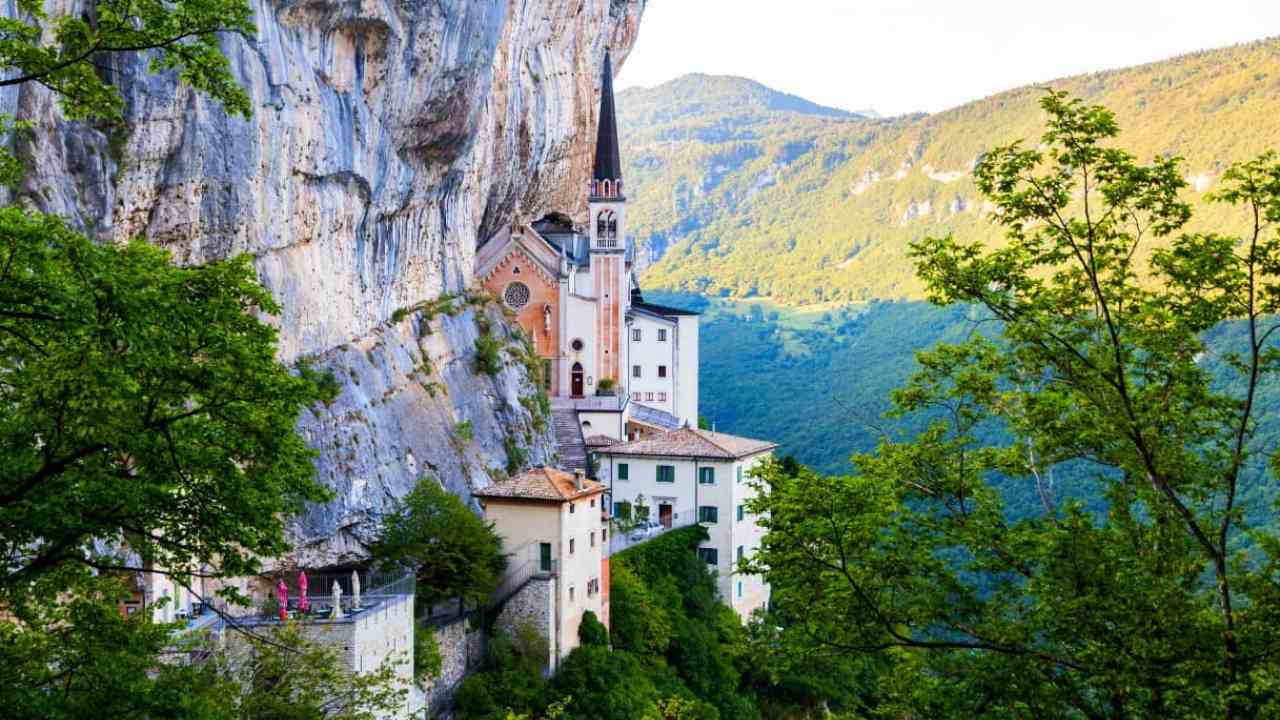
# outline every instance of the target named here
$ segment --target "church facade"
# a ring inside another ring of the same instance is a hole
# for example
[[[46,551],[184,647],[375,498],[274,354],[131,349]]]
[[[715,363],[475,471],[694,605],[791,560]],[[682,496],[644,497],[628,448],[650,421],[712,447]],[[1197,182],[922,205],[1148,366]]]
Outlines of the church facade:
[[[588,218],[580,225],[555,213],[535,222],[514,224],[486,241],[477,254],[477,278],[484,288],[500,299],[512,312],[532,341],[543,366],[541,381],[559,414],[573,413],[584,438],[599,437],[621,440],[698,423],[698,315],[694,313],[645,302],[632,266],[633,246],[626,233],[626,199],[618,140],[610,57],[605,55],[593,174],[586,188]]]

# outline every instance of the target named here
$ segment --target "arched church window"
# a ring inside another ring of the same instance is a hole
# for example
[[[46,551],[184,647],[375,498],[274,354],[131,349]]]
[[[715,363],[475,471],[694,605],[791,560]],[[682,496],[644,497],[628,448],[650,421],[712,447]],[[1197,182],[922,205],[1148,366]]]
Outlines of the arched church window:
[[[603,180],[603,191],[604,197],[611,197],[611,181],[607,180]]]
[[[519,282],[512,282],[506,288],[503,295],[505,303],[513,310],[518,310],[524,307],[530,301],[530,290],[526,284]]]

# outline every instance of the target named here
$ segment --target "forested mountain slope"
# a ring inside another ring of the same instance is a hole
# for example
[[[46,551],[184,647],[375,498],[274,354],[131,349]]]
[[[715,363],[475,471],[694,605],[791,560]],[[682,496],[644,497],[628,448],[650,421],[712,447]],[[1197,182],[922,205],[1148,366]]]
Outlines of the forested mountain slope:
[[[909,241],[928,235],[954,232],[962,237],[995,236],[982,216],[986,209],[971,180],[971,169],[984,151],[1017,139],[1038,140],[1044,119],[1037,102],[1045,87],[1059,88],[1114,109],[1123,131],[1119,142],[1145,159],[1162,154],[1184,156],[1189,196],[1197,204],[1195,226],[1221,229],[1237,220],[1223,208],[1205,208],[1201,201],[1228,164],[1280,146],[1280,40],[1270,39],[1252,44],[1203,52],[1138,67],[1060,80],[1013,90],[934,115],[873,119],[818,106],[738,78],[689,75],[652,89],[629,89],[619,96],[632,228],[653,266],[645,273],[645,286],[740,298],[763,296],[788,304],[922,298],[922,288],[906,255]]]

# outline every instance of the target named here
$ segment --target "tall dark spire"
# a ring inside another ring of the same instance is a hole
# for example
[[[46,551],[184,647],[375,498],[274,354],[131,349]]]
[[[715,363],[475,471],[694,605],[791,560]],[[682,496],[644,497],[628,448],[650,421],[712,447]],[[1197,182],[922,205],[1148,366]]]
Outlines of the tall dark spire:
[[[621,163],[615,113],[610,52],[606,50],[603,67],[601,98],[598,122],[598,132],[595,155],[593,178],[598,181],[608,180],[616,182],[622,178]]]

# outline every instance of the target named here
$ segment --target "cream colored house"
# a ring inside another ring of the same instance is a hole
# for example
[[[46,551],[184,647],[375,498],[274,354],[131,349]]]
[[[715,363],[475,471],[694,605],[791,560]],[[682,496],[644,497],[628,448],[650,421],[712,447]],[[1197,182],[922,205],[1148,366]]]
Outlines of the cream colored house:
[[[764,530],[746,510],[745,503],[756,494],[748,480],[752,469],[776,449],[776,443],[685,427],[631,441],[592,449],[598,463],[598,477],[608,486],[613,515],[621,517],[629,512],[643,514],[659,525],[649,533],[698,522],[707,528],[710,538],[698,551],[716,576],[721,598],[746,620],[755,609],[768,605],[769,587],[760,576],[737,572],[738,561],[753,554],[760,546]]]
[[[573,473],[542,466],[474,492],[484,509],[484,515],[502,538],[509,562],[499,601],[504,603],[497,625],[511,629],[530,622],[548,639],[548,670],[553,671],[560,660],[579,645],[578,632],[584,613],[591,610],[602,623],[608,624],[608,529],[603,484],[586,478],[582,472]]]

